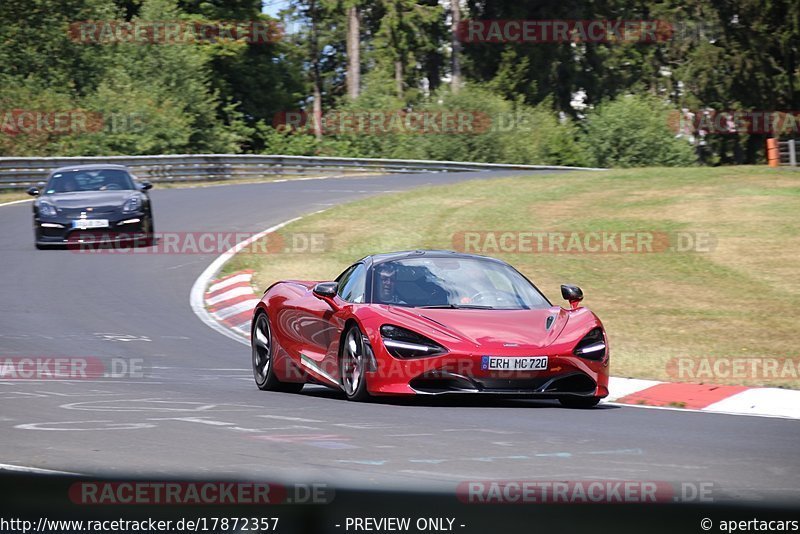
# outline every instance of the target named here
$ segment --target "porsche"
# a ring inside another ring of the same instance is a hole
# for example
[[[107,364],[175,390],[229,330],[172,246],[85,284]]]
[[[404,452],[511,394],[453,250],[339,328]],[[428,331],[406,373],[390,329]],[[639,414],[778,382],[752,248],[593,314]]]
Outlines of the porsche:
[[[608,395],[609,353],[607,334],[598,316],[581,305],[583,294],[578,286],[561,285],[562,297],[569,302],[568,308],[553,305],[536,286],[512,266],[495,258],[449,251],[417,250],[368,256],[352,264],[333,281],[285,280],[270,286],[254,309],[251,325],[252,368],[258,389],[298,393],[306,383],[320,384],[343,391],[348,400],[363,401],[371,397],[392,395],[491,394],[557,399],[566,407],[591,408]]]
[[[136,181],[125,166],[104,164],[66,167],[52,170],[46,182],[28,189],[28,194],[36,198],[33,204],[33,220],[36,248],[40,249],[55,245],[79,245],[109,242],[139,242],[148,245],[152,243],[154,233],[152,209],[148,191],[153,185],[148,181]]]

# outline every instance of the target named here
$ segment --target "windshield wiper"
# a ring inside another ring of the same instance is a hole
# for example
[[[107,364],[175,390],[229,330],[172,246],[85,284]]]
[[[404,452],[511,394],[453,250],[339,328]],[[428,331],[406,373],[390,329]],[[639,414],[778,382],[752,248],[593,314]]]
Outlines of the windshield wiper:
[[[445,304],[443,305],[436,305],[420,306],[420,308],[427,309],[494,309],[494,306],[484,305],[458,304]]]

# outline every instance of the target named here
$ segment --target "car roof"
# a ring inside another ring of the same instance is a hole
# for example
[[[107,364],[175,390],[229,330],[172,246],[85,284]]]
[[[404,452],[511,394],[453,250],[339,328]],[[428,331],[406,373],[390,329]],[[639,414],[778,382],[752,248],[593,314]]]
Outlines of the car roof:
[[[102,170],[106,169],[111,170],[121,170],[130,171],[126,166],[115,164],[87,164],[83,165],[66,166],[55,169],[50,172],[51,175],[61,172],[66,172],[84,170]]]
[[[412,250],[382,253],[367,256],[358,261],[363,262],[368,265],[381,263],[389,261],[411,258],[420,258],[424,257],[435,258],[447,257],[451,258],[476,259],[492,261],[497,263],[506,264],[501,260],[482,255],[458,252],[450,250],[428,249]]]

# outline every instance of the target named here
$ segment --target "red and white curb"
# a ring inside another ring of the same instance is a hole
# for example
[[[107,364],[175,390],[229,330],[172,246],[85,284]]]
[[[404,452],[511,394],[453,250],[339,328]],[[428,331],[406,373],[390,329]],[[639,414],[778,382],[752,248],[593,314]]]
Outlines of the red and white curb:
[[[258,239],[302,218],[298,217],[283,222],[258,233],[239,243],[219,256],[210,264],[206,268],[195,281],[189,295],[190,306],[195,315],[208,326],[221,334],[234,340],[249,346],[249,327],[243,335],[241,328],[245,321],[235,325],[238,329],[228,326],[242,318],[246,307],[250,304],[243,304],[248,294],[246,290],[249,286],[250,293],[254,293],[249,279],[242,277],[235,282],[229,281],[238,275],[244,275],[252,277],[252,272],[243,271],[221,279],[217,279],[218,274],[226,263],[237,253]],[[232,300],[243,296],[241,301],[235,302],[241,306],[236,313],[231,310],[222,307],[226,300]],[[213,304],[207,303],[207,296],[210,292],[215,294],[211,297]],[[225,289],[237,289],[232,293],[228,293]],[[210,310],[207,306],[215,306],[214,311]],[[229,310],[232,315],[226,315]],[[228,322],[222,322],[223,318]]]
[[[256,294],[251,282],[253,270],[245,270],[214,280],[209,287],[204,296],[206,307],[211,317],[229,329],[249,340],[250,336],[250,323],[252,318],[253,310],[260,299]]]
[[[800,419],[800,391],[775,388],[755,388],[736,386],[664,382],[648,380],[612,377],[609,384],[610,394],[603,402],[651,408],[660,408],[730,414],[778,417]],[[205,295],[205,301],[208,311],[213,318],[244,340],[248,340],[252,312],[259,299],[251,283],[253,272],[248,270],[235,273],[212,281]]]
[[[653,408],[681,409],[686,410],[728,414],[762,416],[800,419],[800,391],[776,388],[665,382],[611,377],[609,387],[610,393],[605,402]]]

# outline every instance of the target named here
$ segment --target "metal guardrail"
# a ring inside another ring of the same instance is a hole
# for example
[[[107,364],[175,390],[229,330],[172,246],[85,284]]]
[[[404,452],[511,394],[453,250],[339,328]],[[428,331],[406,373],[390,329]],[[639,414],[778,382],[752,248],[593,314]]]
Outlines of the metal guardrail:
[[[778,142],[780,164],[781,166],[786,165],[794,167],[798,167],[798,154],[800,151],[800,141],[796,140],[790,140],[786,141],[782,141]]]
[[[128,166],[136,177],[154,182],[182,182],[242,179],[279,175],[318,175],[348,173],[402,173],[443,172],[553,170],[604,170],[591,168],[556,166],[500,164],[441,161],[353,158],[265,155],[200,155],[119,156],[99,157],[62,157],[0,158],[0,189],[16,189],[28,187],[46,179],[49,172],[56,168],[89,164],[118,164]]]

